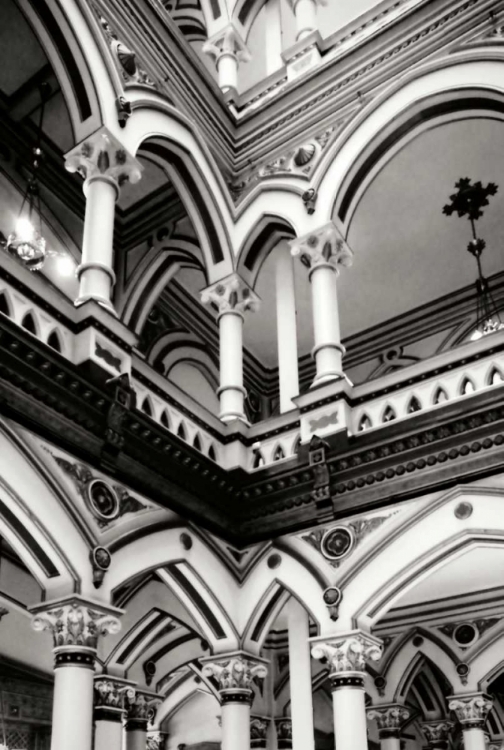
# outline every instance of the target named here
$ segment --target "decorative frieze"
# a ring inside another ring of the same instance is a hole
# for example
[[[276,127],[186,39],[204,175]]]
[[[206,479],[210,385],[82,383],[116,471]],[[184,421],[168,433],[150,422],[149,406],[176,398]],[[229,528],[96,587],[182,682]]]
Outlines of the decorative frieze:
[[[463,729],[476,728],[483,728],[488,714],[492,708],[493,704],[491,697],[484,693],[474,693],[456,696],[452,696],[448,698],[448,706],[449,710],[454,712]]]
[[[291,254],[295,257],[299,256],[304,265],[311,269],[324,265],[330,265],[338,272],[341,266],[348,267],[352,265],[353,259],[353,253],[332,221],[320,228],[290,242]]]
[[[249,310],[253,311],[257,310],[260,300],[253,290],[244,282],[239,275],[234,273],[204,289],[201,293],[201,300],[203,304],[209,304],[217,310],[220,315],[230,312],[241,314]]]
[[[205,661],[202,671],[203,676],[215,678],[218,684],[218,688],[223,702],[250,702],[252,698],[252,685],[255,679],[264,679],[267,674],[267,662],[263,660],[241,652],[234,652],[221,658],[216,657],[211,660]]]
[[[72,150],[65,156],[65,164],[67,171],[79,173],[86,180],[101,177],[109,180],[119,187],[127,182],[136,183],[141,179],[142,165],[125,150],[121,143],[109,132],[103,128]]]
[[[367,716],[369,720],[376,720],[380,739],[386,739],[390,737],[399,738],[401,727],[410,716],[410,711],[404,706],[400,704],[386,704],[388,705],[376,706],[367,710]]]
[[[378,661],[382,655],[382,645],[380,640],[362,631],[353,631],[330,636],[322,636],[310,640],[312,644],[312,656],[317,659],[322,659],[326,661],[328,666],[333,690],[346,685],[353,685],[357,687],[363,687],[363,679],[367,663],[371,661]]]
[[[113,608],[107,608],[97,602],[89,602],[77,596],[72,596],[57,602],[48,603],[30,608],[33,615],[32,624],[33,629],[37,631],[50,630],[53,636],[55,649],[70,647],[97,650],[98,636],[110,633],[115,634],[119,632],[121,626],[117,615],[122,614],[120,610]]]

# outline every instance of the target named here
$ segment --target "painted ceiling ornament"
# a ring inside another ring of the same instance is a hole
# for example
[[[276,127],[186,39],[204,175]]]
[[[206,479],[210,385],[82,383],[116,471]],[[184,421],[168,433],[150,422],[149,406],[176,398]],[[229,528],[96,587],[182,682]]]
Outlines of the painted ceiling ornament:
[[[313,159],[316,152],[316,148],[314,143],[310,142],[300,147],[295,153],[293,161],[295,165],[300,167],[306,165]]]
[[[346,524],[330,528],[317,529],[301,536],[302,539],[322,554],[332,567],[338,568],[345,558],[351,555],[367,536],[379,528],[389,518],[396,512],[385,515],[357,519]]]
[[[325,659],[328,663],[330,675],[338,675],[345,672],[358,672],[365,673],[368,661],[379,661],[382,655],[382,645],[380,639],[361,631],[352,631],[341,635],[329,636],[312,639],[312,656],[317,659]]]
[[[103,608],[99,611],[97,603],[89,603],[77,597],[70,597],[59,604],[47,609],[42,605],[31,608],[33,615],[32,626],[35,631],[51,630],[55,649],[65,646],[82,647],[97,650],[98,636],[110,633],[115,634],[119,632],[121,626],[115,610]]]
[[[482,692],[468,694],[457,696],[452,696],[447,699],[449,710],[454,712],[463,729],[464,728],[474,727],[483,728],[488,714],[492,708],[493,704],[492,698],[488,695]]]
[[[58,465],[72,480],[78,491],[97,520],[100,527],[105,527],[115,520],[129,513],[135,513],[149,508],[131,495],[121,485],[113,485],[95,477],[87,466],[78,462],[72,462],[62,457],[51,454]]]
[[[205,662],[202,671],[203,677],[212,677],[216,679],[221,693],[227,693],[244,692],[252,694],[252,684],[257,678],[264,679],[267,674],[267,669],[266,662],[255,658],[251,658],[241,652],[237,652],[226,656],[224,659],[217,659]]]

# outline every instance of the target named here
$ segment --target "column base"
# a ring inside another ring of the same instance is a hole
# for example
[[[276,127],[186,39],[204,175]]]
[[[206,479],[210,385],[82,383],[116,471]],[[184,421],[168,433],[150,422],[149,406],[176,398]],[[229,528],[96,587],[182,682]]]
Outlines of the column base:
[[[85,296],[79,296],[74,302],[74,307],[79,307],[89,301],[94,301],[110,313],[115,317],[118,318],[118,315],[111,302],[105,298],[97,296],[91,295],[87,295]]]
[[[246,416],[242,413],[227,412],[223,413],[222,412],[219,414],[219,418],[222,422],[227,423],[238,420],[245,424],[246,426],[250,426],[250,422],[247,420]]]
[[[316,376],[310,387],[313,388],[325,383],[332,381],[341,380],[345,379],[344,373],[336,371],[331,372],[327,372]]]

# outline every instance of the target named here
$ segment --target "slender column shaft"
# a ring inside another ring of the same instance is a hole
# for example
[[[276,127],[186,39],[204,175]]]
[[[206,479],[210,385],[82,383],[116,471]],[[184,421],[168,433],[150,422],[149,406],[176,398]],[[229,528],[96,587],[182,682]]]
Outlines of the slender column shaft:
[[[297,343],[296,308],[293,260],[288,245],[284,243],[277,248],[276,273],[276,304],[278,359],[279,369],[280,413],[296,408],[291,399],[299,394],[298,356]]]
[[[125,750],[146,750],[147,724],[141,727],[136,725],[134,727],[129,727],[127,722],[126,726],[125,739]]]
[[[250,702],[234,702],[232,701],[222,704],[222,750],[250,750]]]
[[[389,737],[385,738],[380,738],[380,750],[400,750],[400,739],[397,737]]]
[[[266,19],[265,23],[266,47],[266,73],[268,76],[283,66],[283,62],[281,57],[282,49],[282,38],[281,15],[280,0],[268,0],[264,7],[264,10]]]
[[[114,279],[113,264],[113,238],[115,207],[115,203],[117,196],[117,186],[112,179],[104,176],[92,178],[85,183],[86,205],[82,253],[82,261],[77,272],[80,284],[79,295],[77,303],[82,303],[89,299],[94,299],[111,308],[111,291]]]
[[[93,703],[94,650],[90,649],[82,656],[81,651],[77,653],[69,649],[62,648],[56,652],[52,723],[51,750],[92,750]],[[74,660],[81,657],[80,662]],[[83,663],[85,657],[88,663]]]
[[[336,283],[337,271],[331,264],[324,264],[313,267],[310,276],[312,288],[312,305],[315,345],[313,351],[316,363],[316,376],[314,384],[316,384],[342,376],[342,348],[340,338],[340,331]]]
[[[478,727],[466,728],[468,729],[463,728],[463,744],[464,750],[486,750],[487,746],[485,739],[484,729]]]
[[[219,392],[221,408],[220,416],[223,421],[229,421],[236,418],[245,419],[244,410],[243,365],[243,346],[242,337],[243,315],[237,311],[230,310],[222,313],[219,318],[220,340],[220,385]]]
[[[236,55],[232,52],[223,52],[218,58],[217,63],[217,67],[219,78],[219,86],[223,92],[224,91],[230,88],[237,88],[238,84],[238,60]]]
[[[367,750],[368,746],[367,739],[367,729],[365,705],[365,695],[363,687],[351,686],[339,686],[333,689],[332,695],[333,699],[333,705],[335,736],[335,743],[337,750]]]
[[[95,721],[95,733],[94,750],[122,750],[123,730],[121,718],[118,716],[117,720],[101,719]]]
[[[304,38],[317,28],[317,9],[315,0],[294,0],[294,12],[296,20],[297,33],[296,34],[296,42]]]
[[[311,675],[311,661],[309,645],[309,619],[307,613],[297,600],[291,599],[288,605],[288,632],[291,708],[293,750],[314,750],[314,728]]]

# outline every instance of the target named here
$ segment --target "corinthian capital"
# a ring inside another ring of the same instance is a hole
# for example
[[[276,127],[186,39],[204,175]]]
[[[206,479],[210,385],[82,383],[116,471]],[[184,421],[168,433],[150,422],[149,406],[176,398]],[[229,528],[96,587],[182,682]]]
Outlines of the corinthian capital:
[[[98,177],[107,178],[118,187],[127,182],[135,183],[139,181],[141,177],[142,167],[138,161],[128,153],[117,139],[105,129],[101,129],[76,147],[66,155],[65,160],[66,169],[71,172],[77,172],[86,180]]]
[[[378,661],[382,655],[382,641],[362,631],[353,631],[332,636],[324,636],[311,639],[313,657],[317,659],[325,659],[328,664],[331,677],[336,677],[345,673],[361,673],[365,673],[367,661]]]
[[[126,718],[130,728],[137,723],[145,724],[148,722],[153,723],[156,714],[157,708],[162,701],[160,697],[153,693],[143,691],[136,690],[125,693],[125,704]]]
[[[230,24],[215,35],[204,44],[202,49],[204,53],[211,55],[217,60],[224,55],[229,55],[234,57],[240,61],[246,62],[250,61],[251,56],[242,38],[232,24]]]
[[[452,696],[447,699],[449,710],[453,711],[463,728],[468,726],[483,727],[487,716],[492,707],[493,703],[492,699],[486,693],[473,693],[456,696]]]
[[[159,731],[148,731],[146,738],[146,750],[165,750],[166,744],[169,736],[167,732]]]
[[[109,633],[118,633],[121,627],[118,615],[122,614],[122,610],[110,607],[105,607],[100,603],[87,601],[76,595],[54,602],[49,602],[29,608],[33,614],[32,625],[33,629],[37,631],[50,630],[53,636],[54,648],[71,647],[83,648],[96,650],[99,636]]]
[[[332,266],[338,274],[341,266],[348,267],[352,265],[353,253],[332,221],[322,227],[299,238],[290,241],[291,253],[294,257],[299,256],[304,265],[312,270],[317,267],[327,265]]]
[[[453,723],[448,721],[441,721],[423,722],[421,725],[421,729],[430,748],[446,748],[453,728]]]
[[[115,711],[122,712],[125,707],[126,699],[133,700],[135,695],[135,691],[133,683],[122,679],[109,676],[97,675],[94,680],[94,705],[95,711],[103,709],[107,710],[111,709]]]
[[[242,693],[244,700],[249,699],[252,694],[252,683],[255,678],[265,678],[267,674],[266,661],[242,652],[234,652],[208,661],[204,664],[202,672],[203,676],[216,678],[218,683],[221,695],[224,699],[228,696]]]
[[[228,312],[235,312],[242,314],[248,310],[254,311],[258,309],[260,299],[250,287],[236,273],[231,275],[213,284],[205,289],[201,293],[201,299],[203,304],[211,304],[221,314]]]
[[[384,739],[388,737],[399,737],[401,727],[410,715],[410,711],[401,704],[388,704],[367,709],[367,716],[369,720],[376,719],[379,732],[380,739]]]

